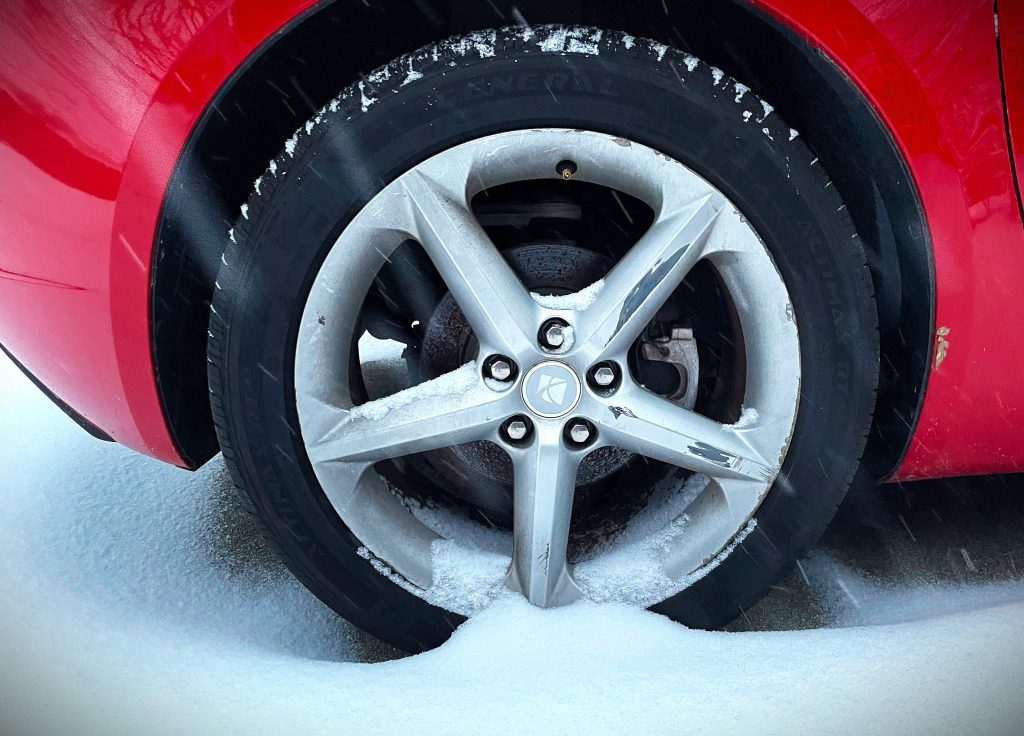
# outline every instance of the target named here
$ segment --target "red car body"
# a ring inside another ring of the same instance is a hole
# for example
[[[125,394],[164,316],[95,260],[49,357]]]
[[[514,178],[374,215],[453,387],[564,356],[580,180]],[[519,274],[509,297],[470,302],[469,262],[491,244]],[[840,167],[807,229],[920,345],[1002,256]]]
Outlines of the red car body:
[[[206,458],[183,452],[156,361],[160,338],[154,326],[154,271],[161,221],[175,172],[203,115],[262,48],[300,19],[310,17],[329,4],[302,0],[179,0],[10,0],[0,15],[0,343],[53,395],[114,440],[159,459],[187,467]],[[924,215],[934,289],[923,283],[915,299],[928,300],[928,341],[914,391],[924,395],[902,419],[908,428],[895,464],[883,473],[897,479],[1024,470],[1024,338],[1024,232],[1014,167],[1024,174],[1024,1],[1000,0],[995,16],[991,0],[834,0],[825,4],[795,0],[758,0],[753,9],[794,34],[845,75],[879,118],[903,160]]]

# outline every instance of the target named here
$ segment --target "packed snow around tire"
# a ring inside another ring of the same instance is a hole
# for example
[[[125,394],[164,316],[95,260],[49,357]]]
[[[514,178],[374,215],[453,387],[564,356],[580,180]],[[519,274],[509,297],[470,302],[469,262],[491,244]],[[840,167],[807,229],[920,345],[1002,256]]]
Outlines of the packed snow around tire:
[[[447,644],[424,655],[383,662],[399,655],[340,621],[292,578],[260,542],[238,505],[219,460],[192,474],[159,464],[118,446],[94,441],[68,420],[5,360],[0,363],[0,631],[0,732],[14,734],[242,734],[321,733],[468,734],[514,732],[541,734],[992,734],[1018,734],[1024,699],[1024,587],[1019,583],[928,586],[897,590],[874,582],[822,552],[803,563],[799,578],[827,613],[831,627],[799,631],[709,632],[689,630],[644,609],[587,602],[544,612],[514,597],[501,599],[458,629]]]

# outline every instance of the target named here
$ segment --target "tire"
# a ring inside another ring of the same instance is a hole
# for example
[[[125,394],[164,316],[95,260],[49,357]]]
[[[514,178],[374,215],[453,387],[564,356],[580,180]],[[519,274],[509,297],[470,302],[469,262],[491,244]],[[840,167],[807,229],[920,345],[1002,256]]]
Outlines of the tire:
[[[878,370],[877,314],[865,254],[841,200],[813,153],[776,113],[750,91],[692,56],[623,34],[589,29],[537,28],[480,33],[444,42],[398,59],[343,92],[293,137],[259,180],[229,238],[211,307],[209,350],[211,402],[225,461],[264,531],[294,574],[329,606],[361,628],[407,651],[423,651],[443,642],[463,618],[427,602],[380,574],[326,499],[304,449],[296,408],[293,368],[299,319],[314,275],[347,223],[384,185],[422,161],[457,144],[494,133],[539,127],[587,129],[635,141],[681,161],[727,195],[760,234],[789,291],[802,346],[799,408],[790,446],[777,479],[755,514],[756,528],[708,574],[652,609],[691,627],[714,628],[726,624],[755,602],[823,532],[857,471],[873,412]]]

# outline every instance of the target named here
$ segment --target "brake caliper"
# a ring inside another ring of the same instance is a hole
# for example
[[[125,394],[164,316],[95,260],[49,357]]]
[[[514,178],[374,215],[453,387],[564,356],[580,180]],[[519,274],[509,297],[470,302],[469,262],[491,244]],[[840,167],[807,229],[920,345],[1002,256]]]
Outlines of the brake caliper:
[[[673,366],[679,374],[679,382],[674,390],[666,395],[668,399],[682,406],[692,409],[696,402],[699,372],[699,359],[697,345],[691,328],[673,327],[670,336],[650,339],[645,338],[641,343],[642,356],[647,360],[666,363]]]

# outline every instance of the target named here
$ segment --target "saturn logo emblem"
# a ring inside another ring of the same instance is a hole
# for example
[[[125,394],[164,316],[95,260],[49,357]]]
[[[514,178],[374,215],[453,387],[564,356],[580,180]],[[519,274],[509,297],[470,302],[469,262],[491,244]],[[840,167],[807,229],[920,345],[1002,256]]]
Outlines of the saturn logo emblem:
[[[533,413],[543,417],[560,417],[573,409],[580,399],[581,391],[581,383],[575,372],[566,364],[555,361],[547,361],[536,365],[527,372],[522,385],[522,391],[524,402]]]

